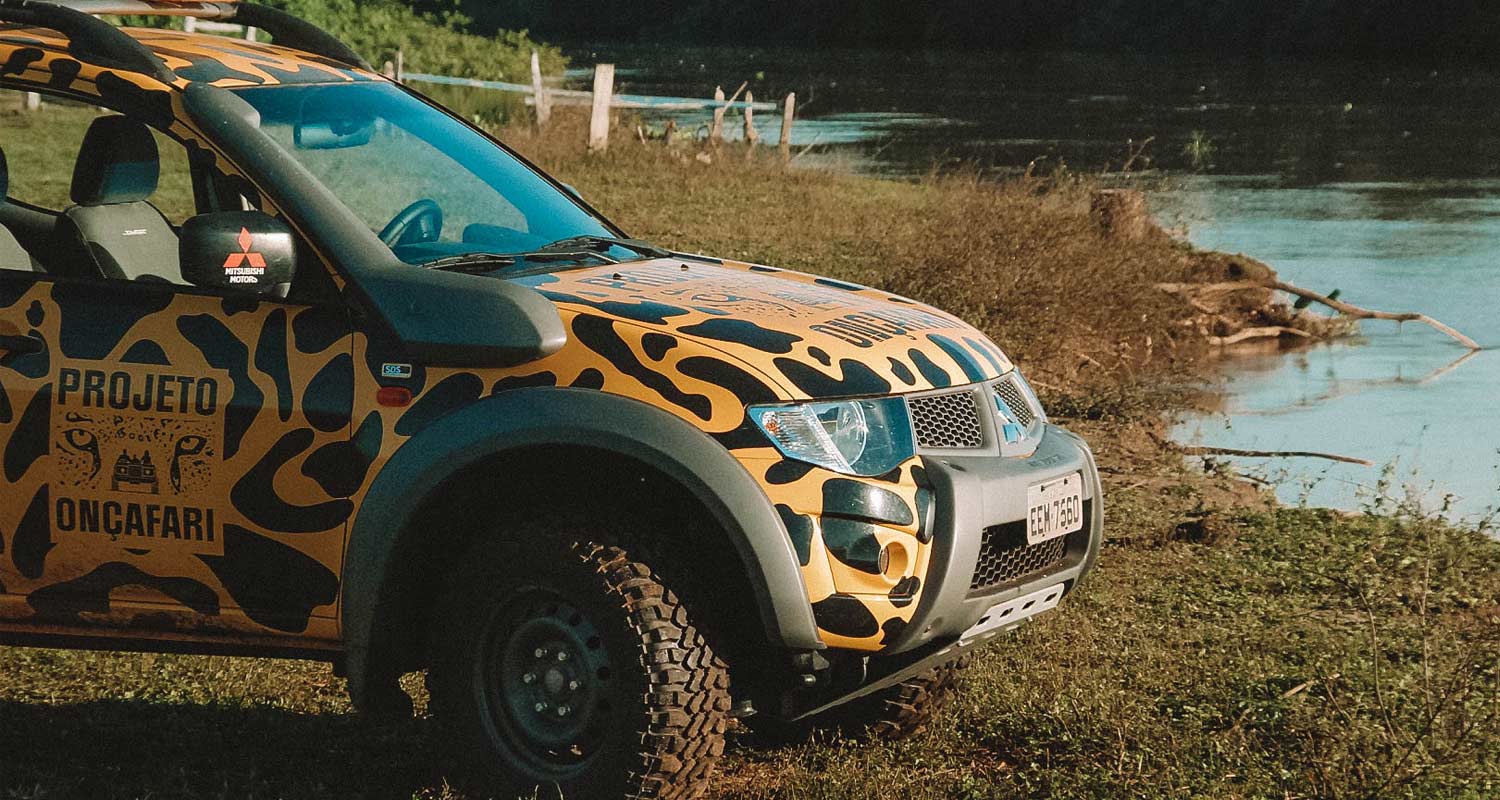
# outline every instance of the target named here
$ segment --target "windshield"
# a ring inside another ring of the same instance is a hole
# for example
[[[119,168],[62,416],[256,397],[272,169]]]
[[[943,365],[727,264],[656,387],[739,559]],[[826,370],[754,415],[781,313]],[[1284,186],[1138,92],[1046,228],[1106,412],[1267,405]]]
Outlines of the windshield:
[[[240,88],[236,93],[261,113],[261,128],[332,191],[407,264],[426,264],[471,254],[522,254],[574,237],[609,237],[616,235],[601,221],[533,170],[465,124],[389,83]],[[640,256],[630,251],[612,250],[617,260]]]

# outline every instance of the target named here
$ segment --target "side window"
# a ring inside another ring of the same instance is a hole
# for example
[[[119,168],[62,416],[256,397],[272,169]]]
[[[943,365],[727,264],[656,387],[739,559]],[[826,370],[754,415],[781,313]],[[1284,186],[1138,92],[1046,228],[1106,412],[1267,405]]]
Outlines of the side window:
[[[39,107],[0,116],[0,146],[4,152],[8,181],[0,207],[0,270],[30,270],[64,278],[155,283],[203,288],[231,293],[308,297],[322,271],[313,269],[294,291],[292,285],[300,253],[308,251],[285,223],[253,209],[231,182],[214,180],[183,144],[130,116],[80,102],[50,97]]]

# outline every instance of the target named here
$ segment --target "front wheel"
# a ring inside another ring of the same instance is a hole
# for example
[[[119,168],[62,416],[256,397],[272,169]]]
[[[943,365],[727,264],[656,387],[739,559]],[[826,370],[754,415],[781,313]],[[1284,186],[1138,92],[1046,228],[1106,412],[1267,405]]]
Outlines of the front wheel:
[[[561,530],[555,538],[532,529],[527,546],[487,539],[470,549],[436,609],[434,652],[428,679],[433,707],[475,787],[502,796],[586,798],[623,797],[680,798],[700,795],[723,749],[730,707],[727,669],[711,650],[674,593],[650,569],[618,548],[599,545]]]

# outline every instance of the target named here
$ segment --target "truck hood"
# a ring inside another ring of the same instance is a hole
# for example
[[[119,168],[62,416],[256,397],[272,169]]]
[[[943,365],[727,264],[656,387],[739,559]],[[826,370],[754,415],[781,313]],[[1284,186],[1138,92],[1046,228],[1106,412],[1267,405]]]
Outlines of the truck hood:
[[[778,383],[789,399],[817,399],[913,392],[996,379],[1013,368],[1005,354],[982,333],[953,316],[908,299],[866,287],[758,265],[671,258],[516,278],[557,304],[566,321],[581,316],[635,325],[672,339],[655,338],[655,347],[671,348],[679,338],[712,349]]]

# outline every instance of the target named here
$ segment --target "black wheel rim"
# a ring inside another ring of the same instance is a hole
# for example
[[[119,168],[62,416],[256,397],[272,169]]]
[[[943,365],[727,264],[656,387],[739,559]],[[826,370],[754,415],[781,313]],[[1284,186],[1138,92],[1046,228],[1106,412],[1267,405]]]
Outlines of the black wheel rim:
[[[476,682],[493,738],[531,771],[550,778],[562,778],[581,770],[609,739],[609,728],[618,704],[614,695],[617,685],[603,637],[587,614],[560,594],[548,589],[537,587],[522,590],[499,605],[486,633]]]

